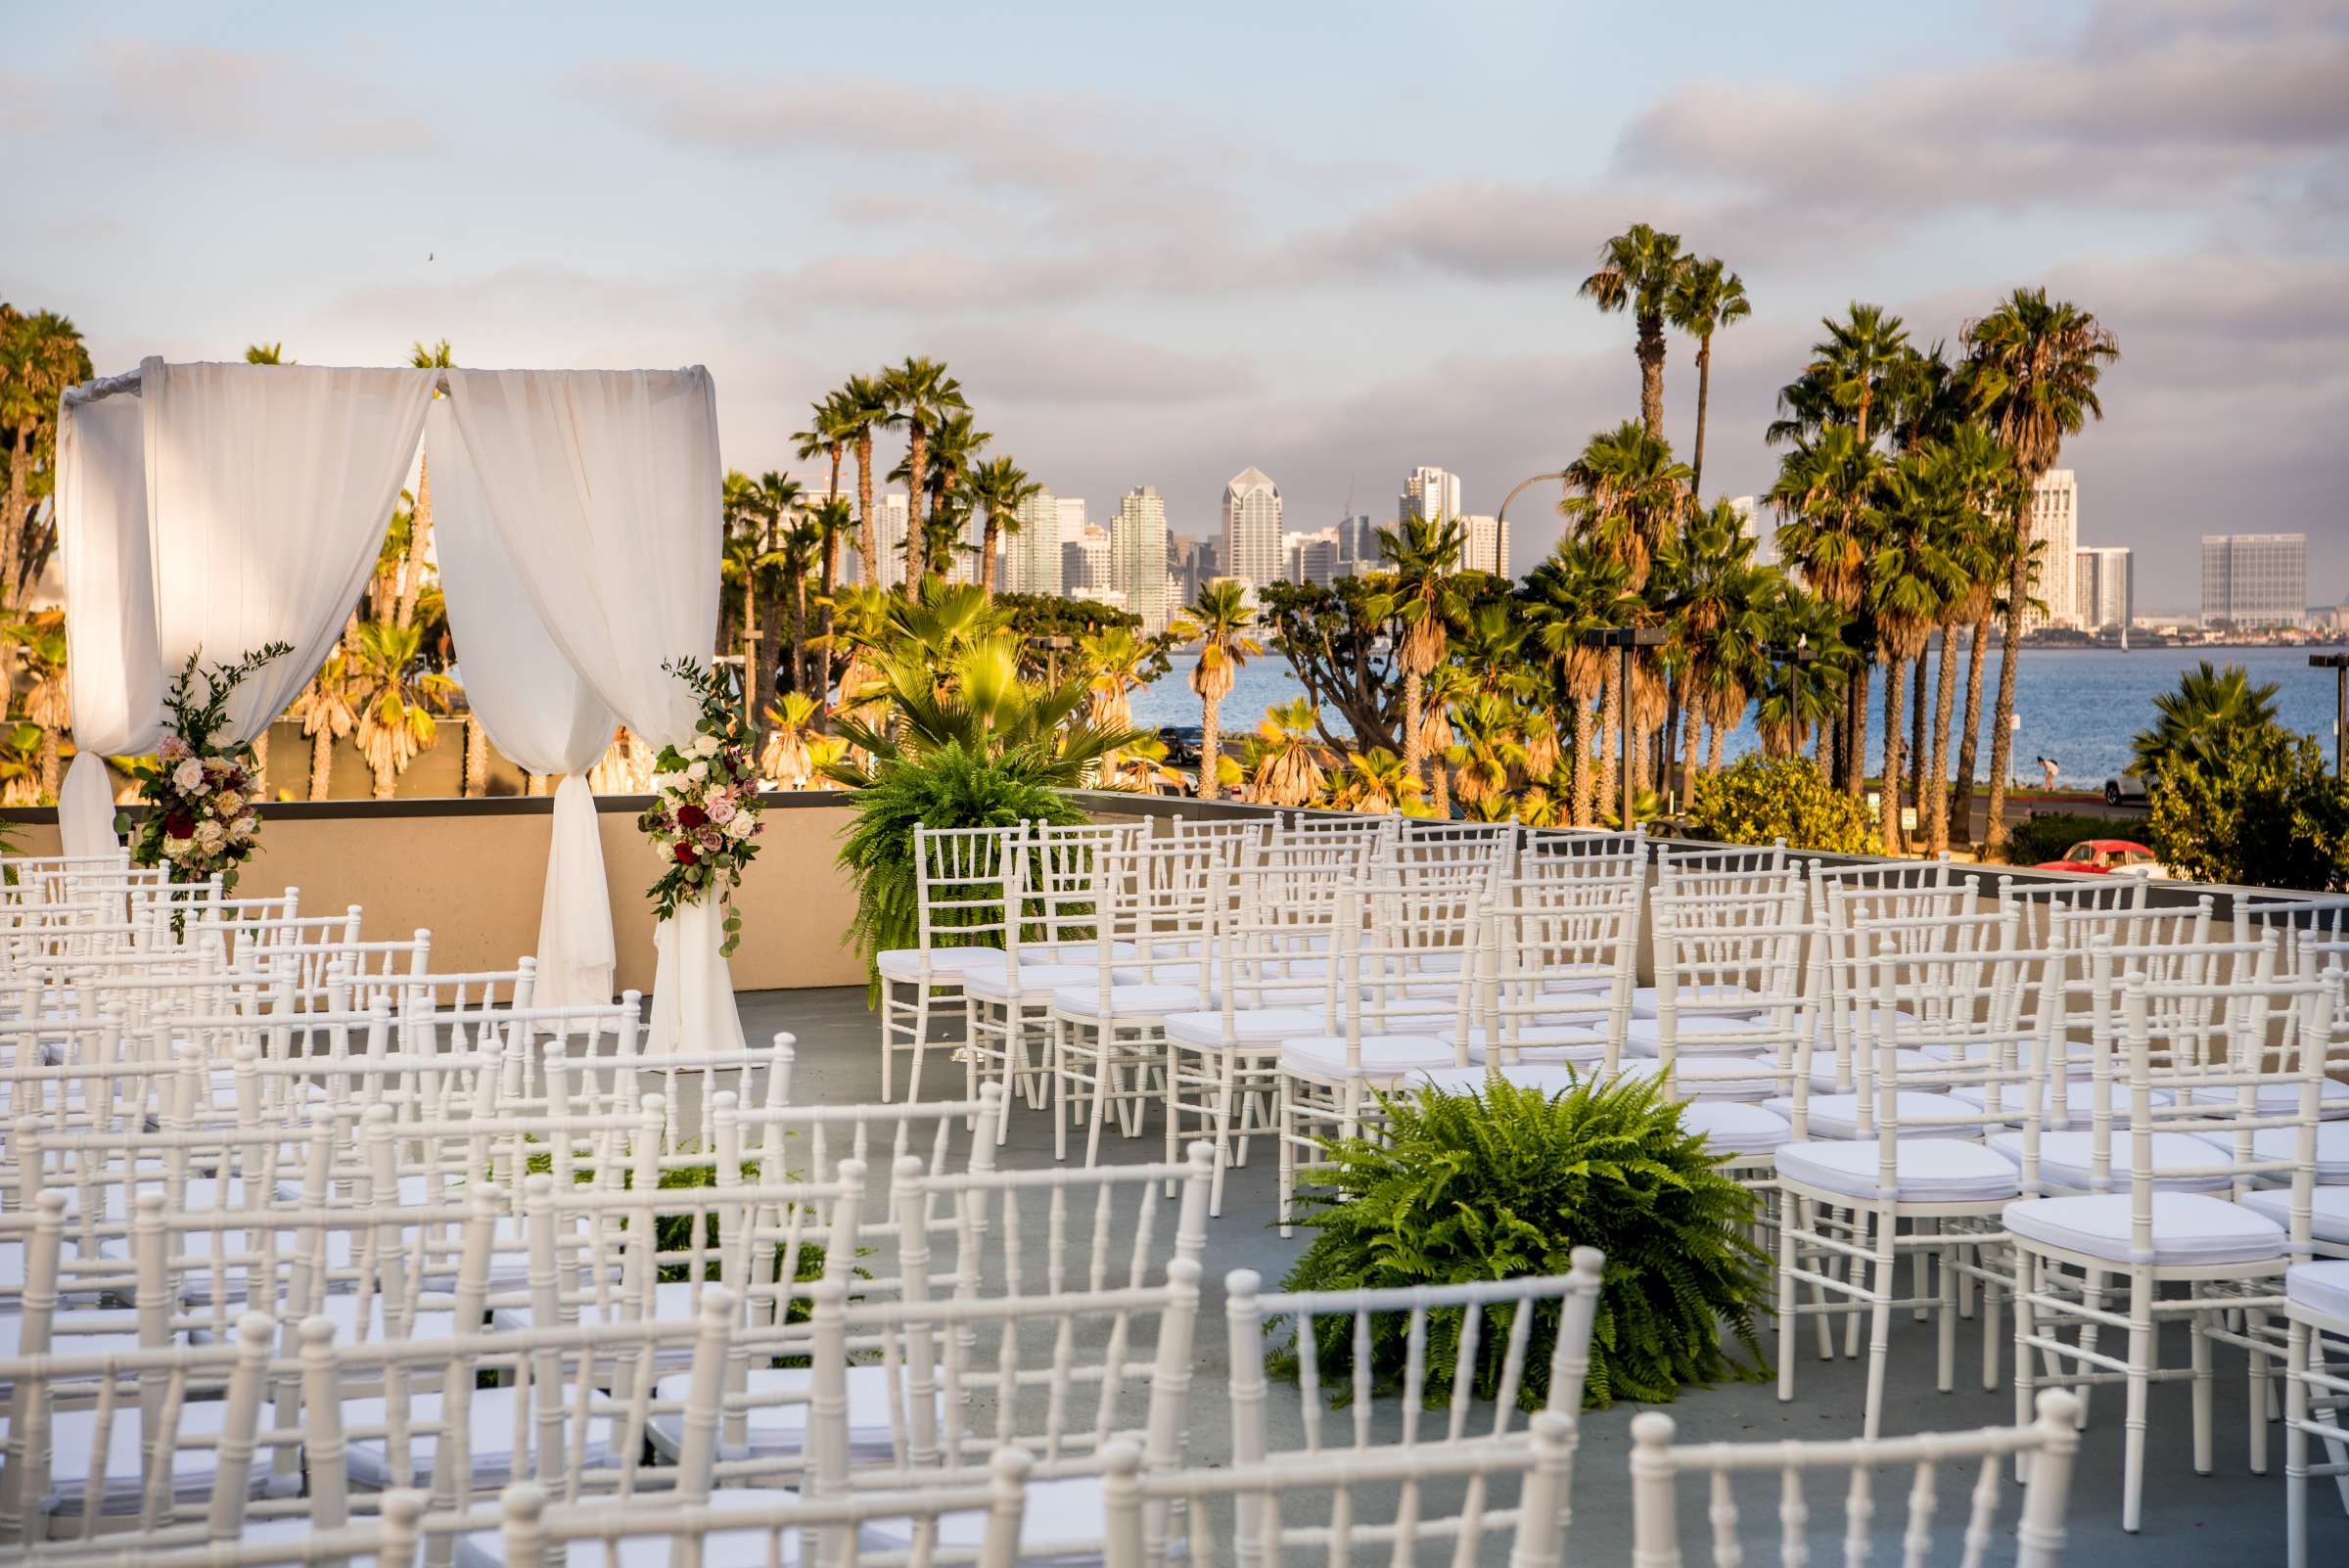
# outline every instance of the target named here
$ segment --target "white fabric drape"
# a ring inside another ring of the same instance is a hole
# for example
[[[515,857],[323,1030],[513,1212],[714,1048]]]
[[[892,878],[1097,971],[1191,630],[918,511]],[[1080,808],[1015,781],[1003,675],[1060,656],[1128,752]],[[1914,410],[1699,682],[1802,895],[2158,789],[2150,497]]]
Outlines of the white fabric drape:
[[[707,662],[714,640],[721,544],[721,484],[713,384],[705,369],[670,372],[448,371],[451,407],[513,571],[550,638],[590,689],[634,732],[656,748],[689,739],[698,714],[686,688],[660,667],[686,656]],[[733,1050],[743,1043],[714,907],[697,907],[661,926],[648,1051]]]
[[[121,396],[96,402],[65,405],[60,428],[56,498],[66,600],[70,706],[77,753],[61,787],[58,815],[64,854],[100,855],[118,848],[113,825],[115,808],[105,757],[141,754],[155,746],[161,732],[163,687],[149,559],[143,408],[137,398]]]
[[[537,946],[534,1001],[542,1005],[602,1005],[612,999],[616,950],[594,796],[582,776],[606,752],[618,721],[552,640],[507,556],[467,446],[456,430],[449,402],[438,400],[427,415],[425,441],[434,489],[436,540],[449,623],[472,715],[501,753],[532,773],[564,775],[557,788]]]
[[[289,706],[331,651],[362,590],[418,443],[433,384],[433,371],[207,363],[169,364],[151,356],[142,366],[149,551],[155,588],[158,645],[164,669],[175,670],[199,648],[207,663],[232,663],[270,641],[289,641],[295,650],[245,681],[228,703],[227,743],[248,744]]]

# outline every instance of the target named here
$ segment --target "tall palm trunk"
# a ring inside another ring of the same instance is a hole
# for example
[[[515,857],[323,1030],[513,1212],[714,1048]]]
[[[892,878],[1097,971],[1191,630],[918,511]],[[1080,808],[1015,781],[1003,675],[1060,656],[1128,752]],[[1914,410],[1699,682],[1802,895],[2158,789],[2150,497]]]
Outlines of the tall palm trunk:
[[[795,576],[793,614],[791,631],[791,663],[795,692],[806,693],[809,685],[807,669],[806,624],[807,602],[805,573]]]
[[[917,598],[921,580],[927,570],[926,509],[923,503],[928,488],[923,483],[927,451],[927,433],[918,421],[909,422],[908,474],[908,526],[904,584],[907,598]]]
[[[1928,852],[1937,854],[1949,849],[1948,793],[1949,735],[1953,717],[1956,686],[1956,624],[1944,626],[1937,677],[1930,759],[1924,773],[1925,794],[1922,803],[1926,824]]]
[[[1610,677],[1605,685],[1601,720],[1598,791],[1593,803],[1594,820],[1616,810],[1618,800],[1619,768],[1628,773],[1629,760],[1617,758],[1617,739],[1621,731],[1622,705],[1627,699],[1618,679]]]
[[[771,725],[765,714],[774,701],[786,644],[785,610],[780,594],[762,595],[759,615],[757,650],[745,687],[758,752],[763,751]]]
[[[1924,781],[1923,774],[1927,754],[1926,727],[1928,716],[1927,689],[1930,636],[1928,631],[1926,647],[1919,650],[1912,663],[1909,745],[1906,755],[1909,773],[1908,802],[1916,807],[1919,830],[1923,827]]]
[[[1411,777],[1426,781],[1424,739],[1421,734],[1421,721],[1423,710],[1423,676],[1416,669],[1405,667],[1404,683],[1405,700],[1404,758],[1405,769]]]
[[[2010,574],[2007,609],[2002,644],[2002,665],[1994,709],[1984,844],[1993,853],[2003,847],[2007,837],[2004,817],[2008,774],[2010,769],[2015,690],[2024,618],[2029,594],[2030,532],[2027,500],[2017,505],[2015,560]],[[2023,495],[2033,494],[2039,476],[2029,473]]]
[[[1662,318],[1642,315],[1639,321],[1635,352],[1641,371],[1641,417],[1647,435],[1658,439],[1663,439],[1663,375],[1666,356]]]
[[[1725,741],[1727,726],[1717,720],[1711,723],[1707,763],[1708,774],[1719,774],[1723,765]]]
[[[0,519],[0,609],[14,608],[17,599],[19,576],[22,570],[24,529],[28,519],[27,497],[31,459],[31,420],[18,427],[10,456],[6,517]]]
[[[322,801],[329,798],[335,742],[331,727],[322,726],[312,734],[307,800]]]
[[[1838,762],[1835,746],[1835,740],[1839,724],[1839,718],[1824,718],[1819,723],[1814,742],[1814,760],[1824,778],[1835,779]]]
[[[408,549],[401,565],[394,623],[401,627],[412,625],[424,577],[427,555],[433,532],[433,507],[428,459],[419,456],[419,479]]]
[[[1451,815],[1451,770],[1440,759],[1436,759],[1431,769],[1430,805],[1438,820],[1449,820]]]
[[[820,607],[817,647],[812,652],[816,667],[810,692],[820,703],[829,703],[831,690],[832,663],[836,651],[831,640],[834,628],[834,606],[841,542],[840,534],[836,531],[827,536],[820,582]]]
[[[1571,717],[1574,752],[1570,807],[1571,820],[1576,826],[1592,823],[1592,800],[1595,771],[1592,746],[1596,717],[1596,698],[1578,698],[1572,704]]]
[[[979,580],[985,594],[991,599],[995,587],[996,558],[999,535],[999,522],[991,507],[987,514],[983,533],[982,557],[979,566]]]
[[[1847,687],[1845,719],[1846,733],[1839,747],[1847,796],[1856,800],[1863,796],[1868,756],[1869,707],[1872,691],[1872,663],[1865,661],[1858,666],[1855,680]]]
[[[1700,338],[1696,361],[1699,374],[1698,400],[1690,483],[1690,495],[1701,500],[1702,492],[1701,484],[1704,462],[1709,393],[1711,333]]]
[[[858,435],[855,445],[862,579],[867,585],[880,586],[884,580],[881,575],[878,524],[873,512],[872,468],[873,442],[869,431]]]
[[[1198,799],[1216,800],[1219,790],[1217,775],[1221,755],[1220,713],[1220,698],[1202,698],[1202,737],[1200,751]]]
[[[1686,705],[1682,717],[1684,726],[1683,749],[1677,788],[1677,793],[1681,809],[1685,810],[1694,786],[1702,725],[1701,709],[1692,701]]]
[[[1904,733],[1902,720],[1907,693],[1904,678],[1906,664],[1897,654],[1888,656],[1887,667],[1883,783],[1880,793],[1880,837],[1887,853],[1902,853],[1903,836],[1901,821]]]
[[[1663,770],[1669,773],[1673,759],[1678,758],[1683,712],[1683,680],[1681,671],[1675,670],[1668,674],[1662,749],[1664,763]]]
[[[1975,623],[1970,641],[1965,694],[1962,710],[1962,731],[1958,747],[1950,815],[1952,831],[1962,842],[1971,843],[1971,798],[1979,736],[1983,670],[1991,622],[1987,609]]]
[[[469,798],[477,798],[485,794],[488,761],[488,749],[485,729],[476,715],[468,714],[462,757],[463,779],[462,794]]]

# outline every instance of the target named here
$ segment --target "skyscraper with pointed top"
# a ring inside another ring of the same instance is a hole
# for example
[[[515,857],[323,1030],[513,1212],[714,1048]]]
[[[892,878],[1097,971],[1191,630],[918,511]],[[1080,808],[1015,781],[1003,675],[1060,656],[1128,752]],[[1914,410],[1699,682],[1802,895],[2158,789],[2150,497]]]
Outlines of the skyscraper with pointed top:
[[[1223,546],[1221,564],[1223,574],[1256,586],[1281,580],[1285,575],[1282,542],[1282,500],[1277,486],[1269,477],[1251,465],[1228,482],[1223,498]]]

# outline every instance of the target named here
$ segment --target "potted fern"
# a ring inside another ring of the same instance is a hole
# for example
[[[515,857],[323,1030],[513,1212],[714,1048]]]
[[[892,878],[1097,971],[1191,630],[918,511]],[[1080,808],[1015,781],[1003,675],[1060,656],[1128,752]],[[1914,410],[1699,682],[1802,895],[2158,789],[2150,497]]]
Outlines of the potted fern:
[[[1753,1319],[1769,1300],[1770,1262],[1749,1236],[1757,1196],[1716,1168],[1702,1136],[1681,1127],[1680,1103],[1663,1097],[1652,1079],[1590,1080],[1552,1096],[1495,1078],[1479,1092],[1451,1094],[1435,1088],[1390,1100],[1382,1137],[1329,1141],[1333,1166],[1300,1221],[1315,1233],[1284,1283],[1289,1290],[1343,1290],[1441,1284],[1568,1272],[1571,1248],[1591,1245],[1607,1256],[1585,1402],[1599,1407],[1618,1398],[1668,1403],[1682,1386],[1763,1378],[1767,1367]],[[1533,1326],[1520,1405],[1541,1408],[1558,1318],[1554,1301]],[[1399,1313],[1374,1324],[1371,1352],[1376,1386],[1401,1384],[1407,1322]],[[1351,1374],[1352,1322],[1342,1314],[1323,1320],[1317,1353],[1323,1380],[1341,1386]],[[1431,1323],[1429,1394],[1447,1398],[1458,1369],[1437,1351],[1456,1344],[1457,1323]],[[1484,1335],[1473,1392],[1490,1399],[1497,1387],[1506,1334],[1497,1323]],[[1293,1327],[1275,1323],[1269,1329],[1290,1338],[1267,1358],[1273,1372],[1293,1376],[1298,1368]]]

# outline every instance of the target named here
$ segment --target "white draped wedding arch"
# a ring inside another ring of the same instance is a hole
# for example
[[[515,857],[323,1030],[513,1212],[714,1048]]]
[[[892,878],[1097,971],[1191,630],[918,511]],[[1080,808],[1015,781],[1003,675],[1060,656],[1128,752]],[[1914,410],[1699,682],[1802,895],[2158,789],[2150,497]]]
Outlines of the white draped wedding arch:
[[[502,753],[535,773],[560,774],[538,942],[540,1000],[605,1003],[612,994],[615,949],[594,801],[583,777],[622,722],[655,748],[689,739],[698,714],[686,688],[661,668],[674,658],[708,659],[715,637],[723,496],[713,384],[707,371],[492,371],[168,363],[150,356],[136,373],[75,387],[63,397],[57,489],[75,748],[58,807],[66,853],[101,853],[115,842],[104,757],[151,751],[163,730],[165,683],[195,651],[225,663],[275,640],[295,649],[239,688],[229,707],[229,740],[247,744],[291,703],[334,647],[362,589],[420,442],[433,472],[437,543],[451,628],[476,718]],[[743,1044],[714,905],[700,905],[661,927],[648,1049],[725,1050]]]

